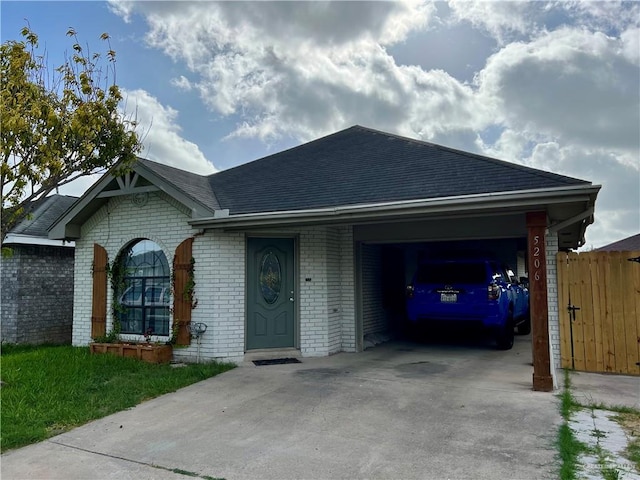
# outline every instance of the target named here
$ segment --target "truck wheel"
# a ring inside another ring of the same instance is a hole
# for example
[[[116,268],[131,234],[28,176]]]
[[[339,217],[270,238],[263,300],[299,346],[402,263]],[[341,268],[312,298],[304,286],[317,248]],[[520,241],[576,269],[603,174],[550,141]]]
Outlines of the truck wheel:
[[[496,336],[496,345],[499,350],[508,350],[512,348],[514,344],[514,335],[515,337],[513,322],[511,315],[506,323],[504,327],[500,328]]]
[[[527,313],[524,321],[518,325],[517,329],[519,335],[527,335],[531,333],[531,321],[530,314],[528,311]]]

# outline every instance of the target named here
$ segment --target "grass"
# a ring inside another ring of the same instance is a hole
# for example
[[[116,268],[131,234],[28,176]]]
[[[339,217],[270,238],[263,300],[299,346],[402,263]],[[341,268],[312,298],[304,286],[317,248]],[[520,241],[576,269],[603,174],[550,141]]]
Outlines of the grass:
[[[627,458],[635,464],[636,470],[640,472],[640,439],[636,438],[630,442],[627,448]]]
[[[90,421],[134,406],[144,401],[216,375],[233,368],[233,365],[215,363],[191,364],[181,368],[175,368],[168,365],[154,365],[127,358],[122,358],[111,355],[91,355],[87,347],[53,346],[23,346],[3,345],[0,360],[0,376],[3,382],[0,392],[2,419],[0,426],[1,441],[0,450],[4,451],[37,442],[66,431]]]
[[[564,389],[560,396],[560,412],[563,419],[564,420],[558,431],[557,440],[557,445],[561,462],[559,475],[561,480],[576,480],[579,469],[579,464],[578,460],[580,455],[588,451],[587,445],[577,440],[573,432],[568,425],[571,415],[580,408],[579,404],[575,401],[571,394],[569,372],[565,370]]]
[[[608,453],[601,448],[600,442],[596,442],[596,447],[591,447],[577,440],[569,425],[569,420],[574,412],[585,409],[590,410],[593,416],[594,410],[605,410],[618,413],[613,419],[619,423],[627,432],[631,438],[626,451],[626,457],[634,463],[636,470],[640,472],[640,413],[638,409],[625,406],[614,406],[592,403],[584,405],[576,401],[571,394],[570,371],[565,369],[564,389],[560,397],[560,412],[564,420],[558,431],[557,442],[559,454],[561,460],[560,475],[560,480],[576,480],[580,467],[578,460],[581,454],[591,454],[596,457],[600,468],[600,473],[604,480],[617,480],[621,479],[621,473],[616,466],[611,465]],[[597,440],[606,436],[604,432],[595,428],[591,433]]]
[[[626,457],[634,464],[636,471],[640,472],[640,414],[637,410],[630,412],[629,411],[621,412],[615,417],[612,419],[620,424],[629,436],[630,440],[626,452]]]

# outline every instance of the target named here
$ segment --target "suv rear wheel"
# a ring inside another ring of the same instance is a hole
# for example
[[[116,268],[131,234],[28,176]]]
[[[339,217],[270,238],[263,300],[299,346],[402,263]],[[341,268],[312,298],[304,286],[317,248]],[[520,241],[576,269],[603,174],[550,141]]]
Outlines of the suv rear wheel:
[[[530,311],[527,311],[527,313],[525,319],[517,326],[517,330],[519,335],[527,335],[531,333],[531,324]]]
[[[515,334],[512,314],[510,314],[504,326],[498,330],[496,337],[496,345],[499,350],[508,350],[513,347]]]

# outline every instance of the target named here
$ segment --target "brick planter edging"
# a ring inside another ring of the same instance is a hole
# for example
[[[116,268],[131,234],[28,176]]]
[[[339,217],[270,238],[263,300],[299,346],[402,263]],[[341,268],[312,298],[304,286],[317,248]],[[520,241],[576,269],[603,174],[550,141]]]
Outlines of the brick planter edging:
[[[172,345],[131,344],[123,343],[92,343],[89,345],[91,354],[102,354],[107,353],[117,355],[122,357],[135,358],[150,363],[169,363],[173,357],[173,349]]]

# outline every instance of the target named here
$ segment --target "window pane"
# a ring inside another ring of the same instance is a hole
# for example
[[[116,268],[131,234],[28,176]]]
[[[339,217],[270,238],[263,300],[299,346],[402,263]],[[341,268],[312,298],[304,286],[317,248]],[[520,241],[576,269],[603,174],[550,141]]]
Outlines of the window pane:
[[[168,263],[164,254],[160,248],[156,243],[149,240],[142,240],[131,247],[126,263],[128,274],[130,276],[142,277],[163,276],[169,276],[169,268]]]
[[[121,305],[126,306],[142,306],[142,279],[135,279],[125,278],[125,284],[126,288],[123,294],[121,295],[120,300]]]
[[[268,252],[263,256],[259,276],[259,283],[264,300],[269,304],[272,304],[276,302],[279,296],[281,288],[281,282],[282,278],[281,273],[280,262],[276,254],[272,252]]]
[[[446,284],[483,283],[486,279],[486,272],[484,263],[460,262],[452,262],[450,263],[436,263],[419,266],[417,278],[417,283],[436,284]]]
[[[142,333],[143,317],[143,310],[140,308],[127,308],[125,312],[121,313],[120,318],[121,325],[121,329],[122,333]]]
[[[125,266],[124,291],[119,297],[121,306],[124,310],[120,316],[122,332],[143,334],[150,328],[154,335],[169,335],[169,312],[171,292],[170,285],[170,272],[168,262],[162,250],[156,243],[149,240],[141,240],[127,248],[122,259]]]
[[[169,308],[146,308],[147,318],[147,328],[151,329],[154,335],[169,335]]]

